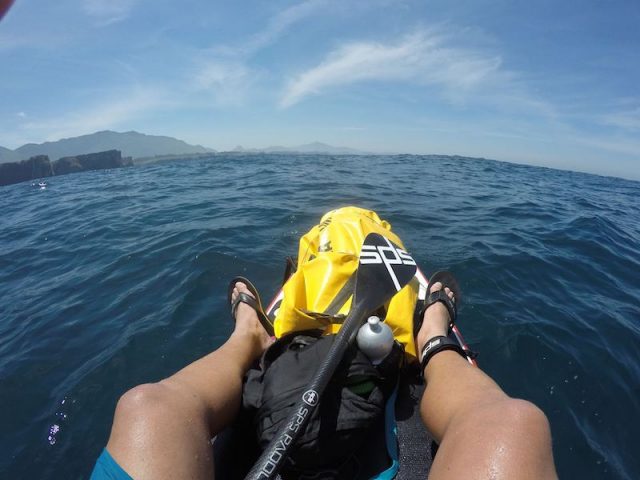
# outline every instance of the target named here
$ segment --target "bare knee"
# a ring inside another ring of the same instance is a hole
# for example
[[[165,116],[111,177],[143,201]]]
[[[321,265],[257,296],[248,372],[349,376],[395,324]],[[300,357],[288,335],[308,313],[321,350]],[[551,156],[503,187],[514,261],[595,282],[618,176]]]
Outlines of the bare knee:
[[[550,429],[548,419],[541,409],[532,403],[528,401],[517,399],[509,399],[502,402],[496,408],[502,422],[516,433],[525,432],[529,435],[534,434],[541,435],[548,438]]]
[[[165,424],[173,418],[188,415],[193,416],[199,407],[194,399],[188,397],[174,387],[167,385],[163,382],[144,384],[135,387],[123,394],[119,400],[116,407],[114,423],[126,427],[136,424],[163,423]]]
[[[522,478],[534,478],[547,479],[556,478],[551,445],[551,438],[549,422],[545,414],[534,404],[525,400],[507,399],[495,407],[493,418],[485,433],[486,446],[490,452],[502,452],[502,455],[489,455],[490,461],[494,467],[503,473],[502,478],[514,478],[515,473],[519,471]]]
[[[507,398],[480,405],[463,415],[454,419],[446,432],[435,460],[431,478],[461,478],[471,470],[476,476],[472,478],[522,478],[553,479],[557,478],[553,461],[549,423],[544,413],[537,407],[528,401]],[[460,469],[451,467],[459,464]]]
[[[185,421],[204,421],[206,414],[206,409],[201,399],[194,395],[190,394],[183,389],[168,382],[162,381],[158,383],[143,384],[135,387],[123,394],[117,403],[114,421],[114,425],[129,429],[134,425],[147,427],[154,426],[158,428],[167,428],[171,425]]]
[[[170,397],[169,393],[164,385],[157,383],[152,384],[144,384],[136,386],[122,395],[117,404],[116,409],[116,417],[139,418],[153,412],[167,408],[170,401]]]
[[[114,421],[107,447],[109,452],[126,472],[134,478],[212,478],[209,436],[199,404],[192,397],[173,385],[160,382],[160,383],[140,385],[126,392],[117,403]],[[182,449],[176,449],[174,445],[181,445]]]
[[[112,435],[113,436],[119,437],[132,429],[134,425],[138,425],[141,423],[146,423],[151,420],[150,416],[154,414],[164,401],[162,389],[156,384],[145,384],[134,387],[121,396],[116,406]]]
[[[160,433],[164,427],[163,416],[170,413],[170,399],[168,393],[162,384],[144,384],[133,388],[122,395],[116,406],[113,424],[107,447],[110,453],[120,460],[126,459],[127,452],[132,449],[132,445],[149,444],[154,437],[161,437]]]

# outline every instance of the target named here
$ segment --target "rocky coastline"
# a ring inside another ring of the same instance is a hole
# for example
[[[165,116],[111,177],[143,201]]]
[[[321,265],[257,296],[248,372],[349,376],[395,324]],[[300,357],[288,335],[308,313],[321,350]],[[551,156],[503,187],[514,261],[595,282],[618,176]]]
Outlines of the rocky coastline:
[[[0,186],[14,184],[20,182],[85,171],[118,168],[132,166],[133,162],[131,157],[122,157],[120,150],[109,150],[107,151],[74,156],[63,157],[55,161],[51,162],[47,155],[37,155],[19,162],[0,163]]]

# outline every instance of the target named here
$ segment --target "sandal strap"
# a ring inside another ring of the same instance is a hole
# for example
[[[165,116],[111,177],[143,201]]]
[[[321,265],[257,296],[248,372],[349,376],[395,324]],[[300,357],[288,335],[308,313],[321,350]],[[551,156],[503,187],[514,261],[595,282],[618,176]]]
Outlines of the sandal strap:
[[[454,325],[457,315],[457,309],[455,303],[449,297],[446,293],[444,289],[446,285],[442,289],[430,293],[426,300],[424,308],[422,314],[432,305],[437,302],[443,303],[447,309],[450,319],[450,324]]]
[[[235,318],[236,311],[238,306],[241,302],[246,304],[253,308],[257,312],[259,312],[259,306],[255,298],[241,291],[231,305],[231,312],[232,318],[236,319]]]
[[[463,358],[467,358],[466,352],[458,343],[446,336],[436,336],[428,340],[422,350],[421,355],[421,375],[424,376],[424,371],[430,359],[436,354],[442,351],[448,350],[452,350],[460,354]]]

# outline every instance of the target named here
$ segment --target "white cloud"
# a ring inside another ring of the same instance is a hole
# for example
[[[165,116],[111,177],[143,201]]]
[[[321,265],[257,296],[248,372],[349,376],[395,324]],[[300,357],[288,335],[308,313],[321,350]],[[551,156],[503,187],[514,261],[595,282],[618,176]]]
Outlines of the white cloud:
[[[471,94],[482,88],[483,92],[504,95],[508,94],[522,101],[535,102],[527,97],[518,86],[515,74],[503,69],[501,56],[469,47],[449,46],[450,37],[432,30],[425,30],[406,36],[396,44],[384,44],[373,42],[357,42],[344,45],[331,52],[323,62],[299,75],[290,81],[281,99],[281,107],[289,107],[312,95],[318,95],[332,88],[364,81],[401,81],[437,87],[446,98],[453,102],[464,101]]]
[[[118,22],[127,18],[131,10],[137,1],[138,0],[83,0],[82,8],[86,14],[97,19],[99,26],[104,26]]]
[[[216,54],[225,56],[234,57],[240,56],[245,57],[251,56],[273,43],[290,28],[299,22],[319,11],[322,7],[326,5],[327,0],[308,0],[289,7],[277,13],[269,19],[264,29],[254,34],[245,42],[239,45],[233,46],[220,46],[213,49]]]
[[[16,114],[16,115],[21,118],[26,118],[27,116],[27,114],[25,112],[21,111]]]
[[[249,53],[253,53],[267,46],[273,42],[288,29],[300,21],[312,15],[322,7],[326,3],[325,0],[309,0],[292,6],[280,12],[271,18],[265,30],[254,35],[248,43],[246,47]]]
[[[249,66],[249,58],[273,43],[291,27],[302,20],[312,15],[325,5],[328,0],[308,0],[289,7],[277,13],[269,19],[264,29],[254,34],[244,43],[234,46],[219,46],[198,55],[194,61],[198,65],[193,76],[194,80],[193,84],[197,90],[208,90],[213,97],[214,103],[219,106],[238,106],[244,103],[260,73]]]
[[[195,88],[198,90],[206,90],[211,93],[216,104],[220,106],[239,105],[243,104],[251,85],[257,74],[241,63],[237,62],[216,60],[208,60],[199,66],[199,70],[194,79]]]
[[[76,136],[83,133],[90,133],[100,130],[117,128],[142,116],[155,109],[168,105],[166,92],[152,88],[141,88],[137,87],[131,91],[125,92],[118,92],[109,98],[82,110],[63,113],[52,118],[35,121],[29,121],[18,125],[19,130],[24,138],[23,144],[34,138],[51,141],[66,137]]]
[[[634,109],[606,115],[602,119],[602,123],[612,126],[625,129],[625,130],[640,131],[640,107]]]

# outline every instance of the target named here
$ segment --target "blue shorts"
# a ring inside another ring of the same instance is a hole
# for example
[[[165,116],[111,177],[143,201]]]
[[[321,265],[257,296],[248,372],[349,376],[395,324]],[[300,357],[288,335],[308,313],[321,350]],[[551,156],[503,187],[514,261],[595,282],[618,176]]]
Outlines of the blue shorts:
[[[117,462],[113,458],[105,448],[97,460],[95,466],[91,475],[90,480],[133,480]]]

